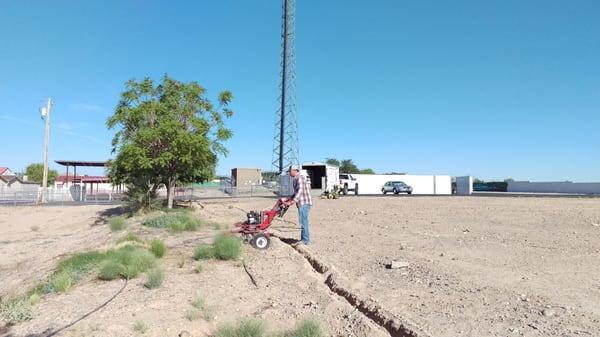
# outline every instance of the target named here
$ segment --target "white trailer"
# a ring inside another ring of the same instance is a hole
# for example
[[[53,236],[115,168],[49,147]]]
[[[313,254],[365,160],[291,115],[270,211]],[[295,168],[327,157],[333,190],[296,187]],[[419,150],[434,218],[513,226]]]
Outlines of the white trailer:
[[[311,162],[309,163],[304,163],[302,166],[302,170],[305,171],[311,182],[311,189],[318,189],[324,192],[330,192],[334,191],[339,184],[339,168],[336,166],[318,162]]]

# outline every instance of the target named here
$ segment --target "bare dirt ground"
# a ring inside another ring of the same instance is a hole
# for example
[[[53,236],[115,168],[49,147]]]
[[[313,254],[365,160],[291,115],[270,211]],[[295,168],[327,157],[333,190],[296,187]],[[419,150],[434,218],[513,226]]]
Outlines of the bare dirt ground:
[[[121,295],[102,309],[61,334],[65,336],[136,336],[133,326],[137,320],[148,324],[147,336],[176,336],[184,330],[195,336],[209,336],[216,326],[248,317],[262,317],[274,330],[289,327],[302,318],[315,317],[330,336],[430,336],[600,336],[600,199],[463,197],[350,197],[337,200],[316,200],[311,213],[312,245],[295,249],[276,238],[266,252],[244,247],[244,261],[258,282],[254,287],[240,262],[202,262],[202,271],[196,272],[197,263],[191,257],[194,246],[201,242],[210,242],[217,231],[207,228],[191,233],[175,234],[139,226],[139,219],[131,219],[128,231],[147,238],[164,237],[169,249],[162,262],[167,271],[163,285],[154,291],[143,288],[143,278],[131,280]],[[0,208],[0,296],[21,292],[51,272],[60,257],[66,254],[109,247],[126,232],[111,233],[105,225],[93,225],[107,208],[97,206],[79,207],[30,207]],[[12,327],[6,334],[12,336],[40,336],[77,318],[106,301],[123,285],[122,281],[102,282],[92,278],[78,284],[67,294],[45,296],[34,308],[34,319]],[[274,199],[250,199],[207,201],[198,213],[202,218],[228,224],[241,220],[245,215],[242,211],[273,206]],[[297,238],[296,213],[292,208],[283,222],[274,223],[274,233],[283,238]],[[210,309],[199,319],[190,320],[186,317],[196,296],[202,296]],[[388,269],[385,265],[393,260],[408,262],[408,268]]]

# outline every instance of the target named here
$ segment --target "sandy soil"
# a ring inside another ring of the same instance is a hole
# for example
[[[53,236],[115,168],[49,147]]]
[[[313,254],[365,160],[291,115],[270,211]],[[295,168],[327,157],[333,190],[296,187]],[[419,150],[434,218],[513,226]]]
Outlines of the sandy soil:
[[[350,197],[338,200],[316,200],[311,215],[312,245],[296,249],[275,238],[267,251],[257,251],[245,245],[244,260],[259,285],[254,286],[239,262],[204,262],[201,273],[195,272],[196,262],[191,259],[193,247],[200,242],[209,242],[216,231],[209,229],[179,235],[143,228],[134,220],[128,230],[146,238],[164,237],[170,250],[162,263],[168,271],[163,287],[155,290],[144,289],[143,278],[130,281],[123,293],[107,306],[62,334],[66,336],[136,336],[132,326],[138,320],[147,322],[149,336],[176,336],[184,330],[195,336],[207,336],[219,324],[247,317],[261,317],[274,329],[289,327],[302,318],[317,317],[330,336],[399,336],[408,329],[421,336],[600,336],[600,199],[546,198],[446,197]],[[63,254],[111,246],[123,233],[112,234],[104,225],[94,226],[102,206],[43,208],[0,208],[0,296],[17,292],[50,272]],[[114,294],[122,285],[121,281],[102,282],[91,279],[79,284],[67,294],[46,296],[35,308],[35,319],[10,328],[10,336],[44,336],[43,332],[63,325],[91,310]],[[197,213],[204,218],[225,223],[241,220],[246,210],[272,206],[273,200],[258,198],[209,202]],[[291,222],[278,222],[273,227],[278,236],[295,238],[299,234],[293,209],[284,218]],[[198,293],[206,299],[210,314],[192,322],[185,317]],[[408,262],[408,268],[388,269],[385,265],[393,260]],[[179,269],[182,257],[186,263]]]

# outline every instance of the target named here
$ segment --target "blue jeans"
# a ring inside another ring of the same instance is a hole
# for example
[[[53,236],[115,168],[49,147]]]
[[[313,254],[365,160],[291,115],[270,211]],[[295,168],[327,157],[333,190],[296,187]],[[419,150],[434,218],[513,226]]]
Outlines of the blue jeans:
[[[309,204],[306,204],[298,206],[299,220],[301,227],[301,240],[304,244],[308,244],[310,240],[309,227],[309,223],[308,218],[309,214],[310,206]]]

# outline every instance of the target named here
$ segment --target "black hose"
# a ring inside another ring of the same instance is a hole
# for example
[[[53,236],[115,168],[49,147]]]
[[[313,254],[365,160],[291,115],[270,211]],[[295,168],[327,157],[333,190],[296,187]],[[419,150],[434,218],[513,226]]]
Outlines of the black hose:
[[[44,337],[49,337],[57,335],[57,334],[66,329],[74,325],[80,321],[88,317],[94,313],[98,311],[107,305],[112,301],[124,290],[128,283],[128,279],[125,279],[125,282],[118,292],[113,295],[112,297],[102,304],[91,311],[82,316],[76,320],[58,329],[51,332]]]

